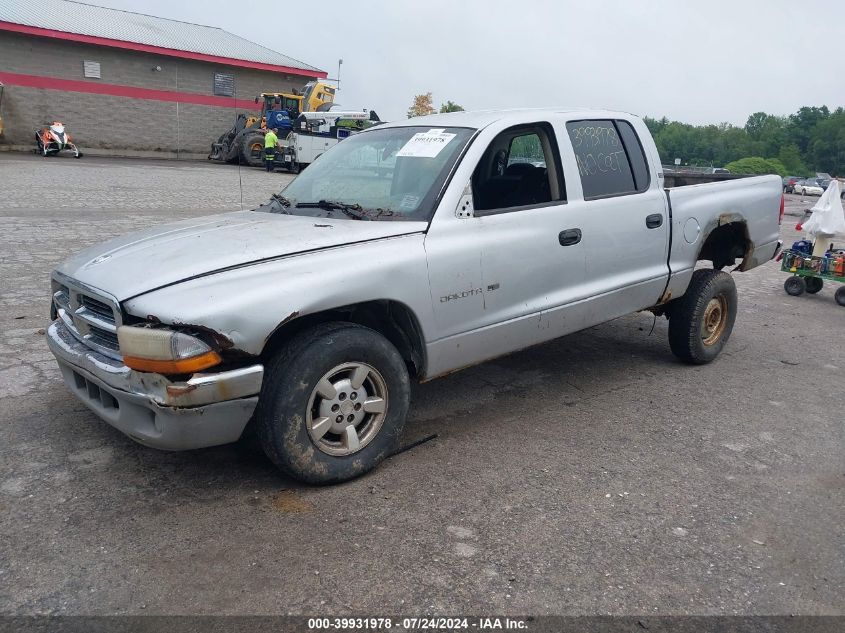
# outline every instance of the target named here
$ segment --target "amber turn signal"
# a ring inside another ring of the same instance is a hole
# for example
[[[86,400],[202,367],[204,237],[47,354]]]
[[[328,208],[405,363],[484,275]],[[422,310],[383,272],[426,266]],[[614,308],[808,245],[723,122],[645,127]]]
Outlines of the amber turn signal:
[[[137,371],[150,372],[164,374],[187,374],[197,372],[219,364],[222,359],[216,352],[210,351],[201,355],[190,358],[177,360],[157,360],[128,356],[123,356],[123,361],[126,366]]]

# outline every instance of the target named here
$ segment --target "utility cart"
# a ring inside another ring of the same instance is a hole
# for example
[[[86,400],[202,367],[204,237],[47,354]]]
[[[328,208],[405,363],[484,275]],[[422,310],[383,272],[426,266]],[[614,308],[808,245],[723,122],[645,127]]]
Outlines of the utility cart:
[[[821,290],[825,280],[845,284],[845,251],[830,250],[822,257],[811,256],[810,251],[795,247],[803,243],[797,242],[792,249],[784,251],[781,258],[781,270],[792,274],[784,283],[785,292],[793,296],[799,296],[805,293],[815,294]],[[833,297],[840,306],[845,306],[845,286],[840,286]]]

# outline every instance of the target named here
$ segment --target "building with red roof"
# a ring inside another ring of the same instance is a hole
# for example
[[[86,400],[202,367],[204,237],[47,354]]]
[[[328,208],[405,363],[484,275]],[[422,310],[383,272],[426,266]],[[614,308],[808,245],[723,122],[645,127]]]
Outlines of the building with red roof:
[[[308,81],[327,77],[320,69],[221,29],[67,0],[42,0],[24,3],[17,0],[0,0],[0,80],[5,86],[2,108],[5,130],[0,145],[22,148],[34,147],[34,130],[51,121],[61,120],[84,151],[170,157],[205,155],[219,134],[232,125],[238,113],[258,111],[253,98],[262,92],[289,92],[302,89]]]

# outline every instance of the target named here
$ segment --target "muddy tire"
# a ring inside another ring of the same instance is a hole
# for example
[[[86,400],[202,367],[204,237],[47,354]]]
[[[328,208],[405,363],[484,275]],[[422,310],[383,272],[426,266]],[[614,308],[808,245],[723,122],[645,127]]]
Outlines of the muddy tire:
[[[254,132],[244,134],[240,140],[240,158],[241,164],[253,167],[264,167],[264,135],[260,133]]]
[[[694,272],[689,286],[685,294],[674,302],[670,310],[669,331],[669,339],[670,347],[675,356],[688,364],[704,364],[710,362],[716,358],[730,337],[737,313],[737,294],[734,281],[728,273],[710,269],[703,269]]]
[[[821,278],[813,277],[807,277],[805,280],[806,292],[810,294],[815,294],[819,292],[823,287],[823,281]]]
[[[805,280],[801,277],[796,275],[788,278],[784,283],[784,289],[790,296],[800,296],[808,289]]]
[[[299,480],[312,484],[329,484],[349,480],[371,470],[398,448],[409,405],[410,389],[408,372],[402,357],[393,345],[377,332],[355,324],[335,322],[316,326],[299,334],[275,354],[267,363],[256,415],[260,443],[265,453],[281,470]]]

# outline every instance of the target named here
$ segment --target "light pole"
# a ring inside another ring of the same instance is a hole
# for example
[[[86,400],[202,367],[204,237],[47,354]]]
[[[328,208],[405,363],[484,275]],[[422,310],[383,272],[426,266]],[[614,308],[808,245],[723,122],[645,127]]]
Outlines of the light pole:
[[[344,61],[341,57],[338,61],[337,83],[337,85],[336,91],[340,91],[340,74],[341,66],[343,62]]]

